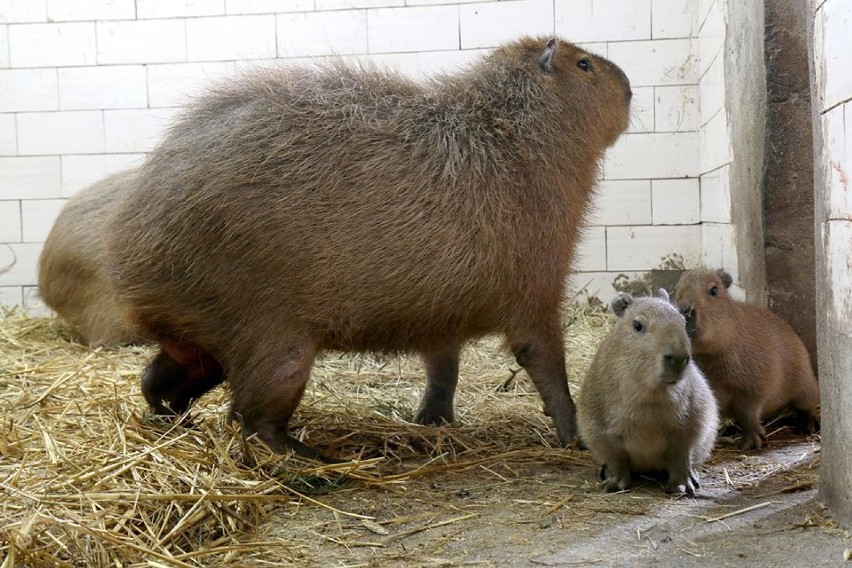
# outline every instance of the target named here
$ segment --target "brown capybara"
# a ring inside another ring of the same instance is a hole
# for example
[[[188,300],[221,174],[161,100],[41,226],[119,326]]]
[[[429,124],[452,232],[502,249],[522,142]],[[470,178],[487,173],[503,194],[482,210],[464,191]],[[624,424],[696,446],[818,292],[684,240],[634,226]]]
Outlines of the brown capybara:
[[[734,301],[728,293],[733,278],[723,270],[695,269],[684,273],[676,286],[675,303],[687,318],[687,330],[692,339],[693,356],[712,387],[724,415],[734,420],[743,432],[739,444],[740,449],[760,449],[766,434],[760,421],[792,405],[803,431],[811,434],[817,426],[816,407],[819,401],[818,384],[813,372],[808,353],[801,340],[786,322],[767,308]]]
[[[287,424],[302,395],[315,357],[322,351],[418,353],[424,358],[428,382],[415,419],[419,424],[452,422],[460,349],[470,339],[501,332],[541,394],[562,443],[570,443],[576,435],[575,411],[567,383],[559,309],[577,238],[595,184],[601,155],[628,126],[631,89],[620,68],[569,43],[545,38],[525,38],[498,48],[457,75],[441,75],[422,85],[391,72],[333,62],[323,67],[285,67],[251,72],[216,87],[194,101],[143,165],[139,181],[120,207],[110,230],[112,267],[116,285],[141,331],[159,342],[161,351],[143,373],[142,392],[157,413],[178,412],[227,377],[232,392],[232,415],[241,421],[245,435],[256,433],[276,452],[299,445],[287,434]]]
[[[119,307],[112,282],[106,271],[106,218],[113,213],[120,198],[127,190],[136,174],[135,169],[110,176],[78,192],[64,206],[51,229],[39,259],[38,270],[39,292],[46,305],[76,328],[81,340],[92,345],[113,346],[130,343],[139,339]]]
[[[706,380],[690,357],[690,345],[683,316],[669,300],[668,294],[662,288],[656,298],[633,298],[630,294],[620,293],[610,304],[617,317],[613,330],[602,342],[587,373],[578,397],[577,410],[580,437],[602,467],[603,486],[608,492],[630,488],[634,473],[668,473],[666,492],[694,494],[699,485],[694,467],[707,459],[713,449],[719,424],[719,414],[715,398]]]

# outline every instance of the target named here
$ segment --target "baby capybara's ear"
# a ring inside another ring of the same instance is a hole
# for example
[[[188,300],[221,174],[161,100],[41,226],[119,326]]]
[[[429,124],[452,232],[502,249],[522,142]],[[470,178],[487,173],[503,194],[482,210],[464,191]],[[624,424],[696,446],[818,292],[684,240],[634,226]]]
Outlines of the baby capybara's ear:
[[[716,273],[721,280],[726,289],[730,287],[732,283],[732,278],[730,274],[726,272],[722,269],[717,269]]]
[[[669,295],[665,288],[660,288],[658,291],[657,297],[662,300],[668,303],[672,303]]]
[[[552,72],[552,61],[556,48],[557,42],[555,38],[551,38],[547,43],[539,58],[539,64],[542,70],[546,72]]]
[[[621,292],[611,301],[611,308],[614,314],[619,318],[623,316],[628,307],[633,301],[632,294]]]

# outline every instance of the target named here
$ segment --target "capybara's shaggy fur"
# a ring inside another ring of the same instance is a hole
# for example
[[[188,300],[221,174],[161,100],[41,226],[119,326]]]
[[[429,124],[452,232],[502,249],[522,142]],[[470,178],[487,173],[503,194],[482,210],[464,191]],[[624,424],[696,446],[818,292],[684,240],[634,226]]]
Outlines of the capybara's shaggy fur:
[[[46,305],[74,326],[82,341],[93,345],[112,346],[130,343],[139,339],[118,306],[116,294],[106,270],[106,245],[105,236],[107,217],[113,213],[120,198],[127,190],[137,171],[133,170],[112,175],[75,194],[62,209],[49,234],[41,254],[38,267],[39,292]]]
[[[612,308],[617,317],[613,330],[602,342],[585,377],[578,399],[578,421],[581,438],[602,466],[603,487],[608,491],[624,490],[630,486],[635,473],[668,473],[666,492],[693,494],[698,487],[698,477],[694,468],[709,456],[714,445],[719,424],[717,405],[709,385],[690,357],[690,346],[683,317],[670,302],[667,292],[661,289],[658,298],[635,298],[622,292],[612,301]]]
[[[728,293],[733,278],[722,270],[696,269],[685,272],[678,282],[675,294],[676,304],[687,317],[687,327],[692,340],[693,355],[699,367],[705,374],[718,400],[724,415],[734,420],[743,432],[739,444],[741,449],[759,449],[766,435],[760,420],[791,406],[796,411],[802,431],[812,433],[817,425],[816,407],[819,401],[818,384],[812,369],[809,356],[800,338],[784,320],[764,307],[734,301]]]
[[[631,94],[628,80],[618,67],[569,43],[528,38],[501,47],[457,75],[436,77],[424,86],[390,72],[335,63],[320,68],[294,67],[252,72],[215,88],[194,102],[148,159],[135,190],[122,205],[111,230],[114,279],[136,323],[163,348],[143,377],[143,392],[156,411],[180,411],[226,376],[231,386],[233,416],[241,420],[245,434],[256,433],[277,452],[291,444],[286,425],[302,396],[313,360],[321,350],[421,353],[429,382],[415,420],[420,423],[452,422],[460,349],[468,339],[501,332],[539,390],[562,443],[570,443],[576,434],[574,407],[567,384],[559,308],[577,237],[595,184],[601,155],[627,127]]]

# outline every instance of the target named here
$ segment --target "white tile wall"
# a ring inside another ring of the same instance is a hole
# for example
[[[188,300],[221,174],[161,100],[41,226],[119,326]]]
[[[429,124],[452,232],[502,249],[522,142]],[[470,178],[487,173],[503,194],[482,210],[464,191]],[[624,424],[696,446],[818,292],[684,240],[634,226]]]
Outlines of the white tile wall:
[[[187,46],[186,21],[182,19],[170,20],[110,21],[97,22],[97,63],[102,64],[159,63],[186,61]]]
[[[852,104],[846,103],[829,110],[822,115],[822,132],[824,144],[824,152],[827,172],[826,180],[834,190],[830,192],[831,197],[827,207],[829,219],[852,219],[852,190],[850,190],[850,177],[852,177],[852,125],[849,121],[852,117]]]
[[[702,259],[705,266],[716,268],[723,268],[730,273],[736,283],[738,279],[738,259],[735,246],[735,233],[733,224],[702,223],[701,228],[701,237],[703,252]]]
[[[654,130],[658,132],[685,131],[696,131],[699,126],[699,106],[698,87],[693,85],[685,85],[681,86],[664,86],[654,88],[655,96],[654,102],[655,116]]]
[[[16,123],[14,114],[0,114],[0,156],[7,155],[15,155],[17,151]]]
[[[655,40],[616,42],[609,44],[609,58],[621,67],[635,86],[697,84],[699,76],[698,69],[699,59],[692,39],[669,39],[665,40]]]
[[[459,8],[455,6],[423,6],[425,7],[385,8],[370,10],[368,14],[368,43],[370,53],[395,52],[403,52],[459,49]]]
[[[30,243],[8,243],[0,248],[0,287],[33,285],[37,280],[37,261],[43,245]]]
[[[0,23],[0,68],[5,68],[10,65],[8,31],[8,26]]]
[[[338,11],[293,13],[279,14],[276,19],[277,25],[277,41],[278,55],[282,57],[324,55],[336,54],[341,55],[367,53],[367,10]]]
[[[57,110],[58,103],[57,70],[50,68],[35,68],[31,69],[14,69],[0,70],[0,112]]]
[[[135,0],[137,17],[138,19],[200,16],[225,15],[225,0]]]
[[[652,191],[652,216],[654,225],[682,225],[695,224],[701,221],[699,180],[695,177],[685,179],[663,180],[655,180],[651,181]]]
[[[59,100],[59,108],[63,110],[106,109],[139,108],[147,105],[146,88],[146,68],[141,65],[125,66],[119,65],[109,66],[63,68],[58,70]]]
[[[0,157],[0,200],[12,199],[52,198],[60,196],[60,158],[55,156],[47,157]]]
[[[48,317],[52,312],[45,304],[39,293],[37,286],[22,286],[23,298],[23,307],[31,316],[41,316]]]
[[[23,228],[23,242],[28,243],[39,243],[45,241],[52,226],[60,211],[66,202],[66,199],[47,199],[45,200],[25,200],[21,202],[21,217]]]
[[[246,59],[272,57],[276,56],[276,32],[275,15],[248,15],[239,17],[231,16],[208,18],[195,18],[186,20],[186,34],[187,58],[191,61],[213,61],[229,59]]]
[[[314,0],[225,0],[226,14],[231,15],[249,14],[270,13],[296,11],[308,11],[314,9]]]
[[[700,60],[699,71],[699,75],[703,75],[707,68],[723,49],[725,38],[727,11],[725,1],[721,0],[713,0],[712,5],[709,9],[706,17],[702,21],[699,32],[698,47]]]
[[[523,35],[543,35],[549,37],[554,34],[554,3],[550,0],[520,0],[511,2],[487,3],[463,5],[459,7],[461,49],[493,47]]]
[[[700,79],[698,96],[700,103],[700,123],[702,126],[724,109],[725,103],[724,55],[719,52]]]
[[[703,172],[711,171],[729,163],[733,159],[729,124],[726,110],[722,110],[701,127],[699,135],[700,169]]]
[[[681,255],[688,266],[695,266],[700,262],[702,254],[702,225],[684,225],[680,226],[654,226],[606,227],[607,251],[607,270],[612,271],[635,270],[639,271],[659,266],[666,257],[675,253]]]
[[[61,157],[61,197],[69,197],[84,188],[114,173],[140,166],[144,160],[145,154],[108,154],[86,155],[66,155]]]
[[[609,151],[606,158],[604,168],[607,179],[639,179],[695,177],[699,174],[698,134],[694,132],[676,132],[670,133],[624,134]]]
[[[0,0],[0,22],[7,23],[42,22],[47,21],[47,7],[46,2],[38,0]]]
[[[132,110],[110,110],[104,111],[104,121],[106,153],[133,153],[148,152],[153,149],[169,122],[175,114],[175,109],[136,109]]]
[[[9,308],[19,307],[22,306],[22,287],[18,286],[0,286],[0,305]]]
[[[160,64],[147,66],[147,83],[148,106],[153,108],[178,106],[186,102],[191,95],[200,91],[206,86],[220,78],[232,76],[236,70],[236,66],[233,61],[221,62]]]
[[[449,73],[457,71],[473,64],[490,51],[487,49],[480,50],[444,51],[419,52],[415,54],[416,67],[417,71],[420,75],[432,75],[438,73]]]
[[[577,250],[574,265],[574,270],[581,272],[605,271],[607,267],[606,256],[606,227],[588,227],[584,229],[577,247]]]
[[[641,277],[642,272],[632,271],[602,272],[576,272],[570,276],[567,286],[567,298],[576,297],[581,300],[586,297],[596,297],[607,305],[609,304],[616,295],[618,291],[612,285],[614,280],[618,277],[622,277],[629,280]]]
[[[96,54],[95,24],[91,22],[73,22],[69,23],[52,23],[9,26],[9,39],[10,61],[12,67],[52,67],[96,64]]]
[[[652,220],[651,181],[646,179],[644,180],[604,180],[599,186],[592,204],[592,212],[588,222],[592,225],[638,225],[651,224]]]
[[[700,209],[702,222],[723,223],[731,223],[732,219],[729,177],[729,165],[716,170],[700,175]]]
[[[102,111],[61,111],[59,112],[39,112],[18,114],[17,121],[18,151],[20,155],[45,155],[77,153],[101,153],[105,152],[104,141],[104,116]]]
[[[555,0],[555,23],[556,33],[572,42],[616,41],[647,39],[651,39],[651,0],[632,0],[628,2],[621,0],[599,0],[589,1]]]
[[[52,22],[69,21],[103,20],[112,19],[134,19],[136,11],[134,0],[87,0],[83,2],[76,0],[47,0],[47,19]],[[38,4],[42,1],[36,2],[31,0],[30,4]]]
[[[694,37],[696,28],[695,0],[654,0],[652,4],[652,39],[680,38]]]
[[[22,238],[21,223],[21,202],[17,200],[9,200],[5,201],[0,201],[0,242],[4,243],[9,242],[20,242]]]
[[[631,103],[631,119],[628,131],[632,133],[651,132],[655,131],[655,102],[654,87],[632,87],[633,95]]]

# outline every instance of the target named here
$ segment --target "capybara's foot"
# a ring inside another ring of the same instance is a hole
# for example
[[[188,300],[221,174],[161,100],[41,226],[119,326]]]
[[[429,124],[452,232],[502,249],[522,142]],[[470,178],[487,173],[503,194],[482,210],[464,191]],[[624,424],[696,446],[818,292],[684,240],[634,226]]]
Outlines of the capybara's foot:
[[[278,454],[285,454],[291,450],[300,456],[325,463],[340,463],[339,460],[330,457],[288,434],[285,426],[271,426],[263,425],[256,427],[247,426],[242,420],[239,414],[231,411],[229,418],[242,424],[243,435],[247,438],[255,434],[274,452]]]
[[[421,406],[418,410],[414,417],[414,422],[418,424],[439,426],[452,423],[454,418],[453,415],[452,405],[450,404],[449,408],[443,405]]]
[[[611,476],[603,480],[602,485],[603,489],[607,492],[613,492],[627,490],[631,485],[631,478],[628,476],[623,477]]]
[[[142,374],[141,389],[146,400],[157,415],[173,415],[182,414],[187,411],[192,403],[224,380],[224,373],[221,367],[209,353],[196,347],[186,346],[179,347],[169,343],[164,343],[161,350],[147,366]]]
[[[690,473],[690,478],[689,478],[692,483],[692,484],[696,490],[700,488],[699,480],[700,480],[699,474],[693,469],[692,469]]]
[[[695,477],[694,473],[691,469],[678,474],[674,474],[670,472],[668,481],[665,486],[665,492],[668,494],[679,494],[694,495],[698,486],[697,482],[694,482]]]
[[[762,431],[744,431],[738,443],[738,448],[745,451],[752,450],[759,450],[761,449],[766,438],[765,433]]]
[[[819,430],[819,422],[814,410],[805,410],[795,409],[797,424],[797,429],[800,434],[805,435],[811,435],[815,433]]]
[[[427,425],[438,425],[451,424],[454,419],[453,402],[458,378],[459,356],[457,347],[449,347],[444,350],[433,353],[422,354],[427,374],[427,385],[421,402],[414,418],[415,423]]]

